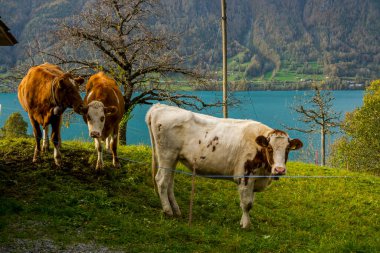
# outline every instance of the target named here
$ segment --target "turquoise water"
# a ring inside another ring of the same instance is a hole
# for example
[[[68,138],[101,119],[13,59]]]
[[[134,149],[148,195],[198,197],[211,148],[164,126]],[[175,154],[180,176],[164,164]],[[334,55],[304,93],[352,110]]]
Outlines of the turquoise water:
[[[240,103],[229,108],[229,118],[251,119],[259,121],[273,128],[284,129],[283,125],[303,127],[297,120],[299,116],[289,108],[298,102],[299,97],[313,91],[253,91],[251,92],[235,92],[231,94],[231,97],[240,101]],[[150,144],[148,132],[144,119],[146,112],[150,106],[148,105],[140,105],[135,108],[132,119],[128,125],[127,142],[130,144]],[[363,91],[333,91],[332,93],[335,98],[334,103],[334,111],[341,112],[343,117],[345,113],[353,110],[362,105]],[[0,102],[1,106],[0,119],[0,126],[2,127],[5,121],[12,112],[21,112],[23,116],[29,125],[28,133],[32,135],[32,130],[26,113],[21,107],[17,98],[17,94],[6,94],[0,93]],[[69,127],[62,126],[62,139],[67,140],[75,139],[84,140],[90,140],[87,127],[80,116],[76,116],[71,121]],[[312,145],[318,150],[319,135],[307,135],[299,132],[289,131],[291,138],[299,138],[304,142],[305,146]],[[220,101],[222,96],[221,92],[192,92],[193,95],[197,95],[207,102],[213,102]],[[222,108],[209,108],[201,112],[218,117],[222,117]],[[333,135],[329,140],[330,142],[338,135]]]

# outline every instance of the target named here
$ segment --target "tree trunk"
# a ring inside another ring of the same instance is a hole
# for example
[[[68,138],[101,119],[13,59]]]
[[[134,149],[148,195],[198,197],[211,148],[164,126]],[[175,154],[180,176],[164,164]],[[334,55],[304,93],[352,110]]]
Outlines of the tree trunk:
[[[324,127],[321,127],[321,165],[324,166],[325,164],[325,131]]]
[[[122,145],[126,145],[127,143],[127,127],[128,121],[121,120],[123,121],[120,122],[119,129],[119,144]]]
[[[127,127],[131,111],[134,108],[131,108],[131,103],[130,105],[132,95],[133,93],[133,86],[131,85],[124,85],[124,93],[125,111],[122,119],[119,126],[119,143],[122,145],[127,145]]]

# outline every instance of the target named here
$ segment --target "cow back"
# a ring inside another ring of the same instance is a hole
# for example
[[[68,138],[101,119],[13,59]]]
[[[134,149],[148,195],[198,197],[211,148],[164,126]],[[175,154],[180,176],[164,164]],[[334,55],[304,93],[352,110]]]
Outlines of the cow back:
[[[80,96],[79,91],[78,84],[71,74],[65,73],[57,66],[49,63],[45,63],[31,68],[21,82],[18,88],[18,98],[23,108],[28,112],[29,116],[35,120],[40,124],[44,126],[50,123],[51,116],[53,115],[53,107],[61,106],[64,109],[68,107],[73,107],[75,110],[81,107],[83,103]]]
[[[151,107],[147,114],[146,122],[148,123],[151,130],[151,135],[155,141],[155,145],[160,152],[168,152],[173,154],[177,154],[175,159],[179,160],[191,169],[196,162],[197,174],[234,175],[244,175],[244,166],[247,160],[252,160],[260,148],[255,141],[256,137],[272,130],[272,129],[258,122],[250,120],[222,119],[192,112],[178,108],[164,105],[157,104]]]
[[[22,107],[40,124],[43,125],[47,125],[52,113],[51,110],[52,109],[51,102],[51,84],[54,79],[59,76],[65,73],[57,66],[50,64],[46,63],[41,65],[30,68],[28,72],[21,82],[18,88],[18,98]]]

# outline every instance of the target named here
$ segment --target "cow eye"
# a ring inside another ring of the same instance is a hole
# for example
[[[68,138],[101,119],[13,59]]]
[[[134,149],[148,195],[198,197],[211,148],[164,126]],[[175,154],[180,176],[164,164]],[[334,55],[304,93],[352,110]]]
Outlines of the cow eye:
[[[102,122],[103,122],[105,118],[103,115],[100,119],[101,121]]]

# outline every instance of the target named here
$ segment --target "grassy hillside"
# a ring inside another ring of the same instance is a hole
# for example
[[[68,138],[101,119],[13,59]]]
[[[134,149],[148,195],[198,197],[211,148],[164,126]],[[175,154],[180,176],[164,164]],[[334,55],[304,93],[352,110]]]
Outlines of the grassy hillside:
[[[264,192],[257,194],[255,204],[251,213],[253,225],[248,231],[239,228],[241,213],[236,185],[228,181],[197,178],[193,215],[193,225],[188,227],[189,200],[191,188],[191,177],[176,174],[175,189],[176,195],[184,217],[175,219],[165,217],[162,213],[159,200],[153,189],[150,173],[150,148],[145,146],[130,146],[120,148],[120,157],[141,162],[135,163],[124,160],[121,170],[112,169],[109,157],[105,157],[107,170],[100,174],[93,171],[97,159],[92,143],[64,142],[62,150],[65,167],[58,170],[53,164],[52,152],[44,156],[39,164],[31,164],[34,142],[30,139],[0,140],[0,252],[212,252],[380,252],[380,221],[379,217],[380,203],[380,179],[376,177],[289,161],[289,175],[345,175],[351,178],[307,179],[280,179]]]

